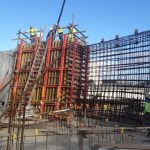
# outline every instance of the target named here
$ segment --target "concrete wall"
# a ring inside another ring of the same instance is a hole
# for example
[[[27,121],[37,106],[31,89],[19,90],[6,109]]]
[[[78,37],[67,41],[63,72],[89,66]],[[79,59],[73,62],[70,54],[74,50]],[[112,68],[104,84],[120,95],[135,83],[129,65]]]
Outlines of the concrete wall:
[[[13,57],[14,59],[13,55],[13,51],[9,50],[11,51],[0,51],[0,83],[1,83],[7,72],[8,71],[7,77],[4,84],[9,80],[12,74],[13,62]],[[4,109],[4,106],[2,106],[2,101],[4,104],[5,105],[7,103],[9,90],[10,89],[10,85],[8,85],[0,94],[0,111],[3,107]]]

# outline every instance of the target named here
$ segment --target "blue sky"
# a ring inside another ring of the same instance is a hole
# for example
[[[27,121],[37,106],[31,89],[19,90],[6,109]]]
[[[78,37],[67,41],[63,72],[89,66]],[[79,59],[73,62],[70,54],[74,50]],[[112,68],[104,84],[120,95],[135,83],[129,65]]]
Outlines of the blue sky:
[[[148,30],[150,29],[150,10],[149,8],[150,4],[150,0],[66,0],[66,3],[63,15],[60,24],[64,26],[71,22],[73,13],[75,17],[75,24],[78,24],[81,30],[87,30],[86,35],[89,37],[88,40],[89,43],[95,43],[99,42],[102,37],[106,40],[109,40],[114,38],[116,34],[123,36],[128,35],[133,33],[134,29],[138,28],[140,32],[141,31]],[[63,0],[5,0],[1,0],[0,7],[0,50],[5,50],[14,49],[16,46],[16,41],[10,40],[17,37],[16,32],[20,29],[26,31],[31,24],[37,28],[46,27],[46,35],[50,26],[54,24],[57,20],[58,16]]]

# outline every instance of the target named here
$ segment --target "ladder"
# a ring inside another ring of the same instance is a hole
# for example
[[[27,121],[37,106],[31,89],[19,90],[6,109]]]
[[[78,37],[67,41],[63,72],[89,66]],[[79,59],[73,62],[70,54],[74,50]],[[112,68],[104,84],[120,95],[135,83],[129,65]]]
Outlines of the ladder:
[[[31,68],[30,72],[28,76],[27,81],[24,88],[23,93],[23,98],[22,96],[23,101],[21,102],[25,103],[24,102],[30,106],[32,95],[36,87],[36,84],[38,80],[41,75],[41,72],[45,61],[47,50],[47,46],[45,47],[44,54],[40,51],[41,47],[42,46],[38,44],[36,53],[35,54],[33,62]]]

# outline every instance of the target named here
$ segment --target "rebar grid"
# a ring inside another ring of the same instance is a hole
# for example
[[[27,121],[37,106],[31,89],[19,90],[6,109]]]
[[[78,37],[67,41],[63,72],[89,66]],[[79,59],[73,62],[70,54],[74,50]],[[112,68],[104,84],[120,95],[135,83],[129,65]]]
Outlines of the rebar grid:
[[[143,111],[143,105],[145,97],[145,93],[149,92],[150,74],[150,31],[144,31],[146,32],[136,33],[132,35],[120,38],[118,36],[113,40],[107,41],[103,41],[100,43],[89,45],[90,53],[90,60],[88,66],[89,77],[88,78],[88,96],[86,102],[86,108],[88,113],[90,113],[90,117],[95,117],[99,119],[108,119],[108,120],[120,122],[132,125],[138,126],[142,125]]]

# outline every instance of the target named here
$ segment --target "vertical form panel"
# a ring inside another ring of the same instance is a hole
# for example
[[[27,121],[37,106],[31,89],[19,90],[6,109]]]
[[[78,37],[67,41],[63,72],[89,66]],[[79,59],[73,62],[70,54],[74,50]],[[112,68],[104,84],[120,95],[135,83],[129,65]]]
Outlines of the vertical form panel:
[[[56,106],[56,110],[59,110],[59,104],[61,95],[62,87],[63,76],[64,68],[65,55],[66,51],[66,35],[64,35],[63,42],[63,46],[61,58],[61,60],[60,64],[61,62],[60,66],[59,81],[58,80],[59,84],[58,82],[57,96]]]
[[[77,49],[76,51],[77,45],[77,39],[75,39],[74,42],[73,55],[72,63],[71,74],[71,85],[70,89],[69,102],[69,108],[72,108],[72,101],[73,95],[74,85],[75,71],[75,67],[76,53]]]
[[[46,88],[48,81],[48,70],[47,70],[49,66],[50,58],[51,51],[52,41],[52,37],[50,37],[49,39],[48,37],[47,45],[48,43],[47,48],[47,53],[45,63],[46,61],[45,68],[46,66],[45,70],[46,69],[44,76],[44,81],[42,91],[42,95],[41,108],[41,112],[44,112],[44,103],[46,96]]]
[[[24,43],[22,39],[20,42],[20,43],[18,51],[18,55],[16,64],[15,75],[14,81],[13,94],[13,101],[17,100],[16,99],[17,87],[19,78],[18,80],[18,71],[20,70],[21,62],[22,55],[23,43]]]

